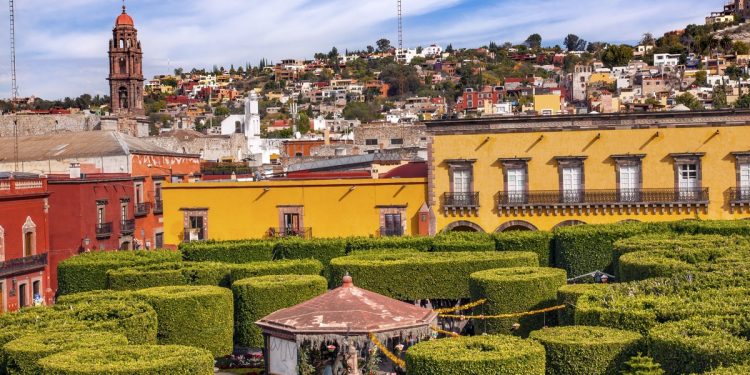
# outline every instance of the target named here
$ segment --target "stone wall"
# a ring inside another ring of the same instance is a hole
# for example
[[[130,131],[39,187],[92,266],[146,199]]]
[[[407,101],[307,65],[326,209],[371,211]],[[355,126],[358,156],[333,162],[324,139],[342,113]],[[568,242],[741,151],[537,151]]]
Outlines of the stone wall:
[[[380,123],[373,123],[371,124],[364,124],[354,129],[354,142],[360,149],[364,153],[372,152],[378,150],[393,150],[407,148],[417,148],[426,149],[427,141],[426,128],[424,124],[402,124]],[[402,144],[393,144],[392,141],[398,139],[402,140]],[[368,140],[376,140],[375,144],[368,145]]]
[[[94,130],[98,128],[100,120],[96,115],[76,114],[68,115],[4,115],[0,116],[0,137],[10,137],[14,136],[14,120],[18,120],[18,136],[26,136],[52,134],[69,132],[73,133]]]
[[[224,158],[231,158],[238,161],[248,157],[247,141],[243,134],[236,134],[225,136],[197,136],[192,132],[188,133],[179,131],[172,134],[166,133],[156,137],[143,138],[143,140],[176,153],[197,154],[201,155],[201,160],[218,161]]]

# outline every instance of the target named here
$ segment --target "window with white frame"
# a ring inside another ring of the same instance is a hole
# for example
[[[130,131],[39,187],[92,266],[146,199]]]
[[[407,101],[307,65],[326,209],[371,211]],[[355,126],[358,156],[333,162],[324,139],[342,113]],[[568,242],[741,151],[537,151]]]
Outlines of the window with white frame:
[[[513,168],[507,170],[507,190],[509,203],[524,203],[526,199],[526,171],[522,168]]]
[[[698,163],[691,163],[689,164],[682,164],[678,166],[678,182],[679,196],[681,200],[693,200],[697,195],[697,191],[699,187]]]
[[[453,175],[453,193],[469,193],[471,189],[471,171],[466,168],[463,168],[454,170]]]
[[[740,199],[745,200],[750,200],[750,162],[745,164],[741,164],[739,170],[739,181],[740,195]]]
[[[562,168],[562,191],[564,203],[571,203],[580,202],[582,195],[582,168],[579,166],[572,166]]]
[[[620,200],[626,202],[633,202],[638,200],[640,168],[638,165],[624,165],[619,167],[619,184]]]

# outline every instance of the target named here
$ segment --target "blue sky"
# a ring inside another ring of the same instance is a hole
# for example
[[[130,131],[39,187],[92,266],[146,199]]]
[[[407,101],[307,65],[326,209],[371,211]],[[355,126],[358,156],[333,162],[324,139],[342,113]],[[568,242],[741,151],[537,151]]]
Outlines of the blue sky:
[[[178,67],[184,68],[238,65],[248,62],[255,64],[263,57],[273,60],[310,57],[317,51],[329,51],[333,45],[341,51],[348,49],[362,49],[384,36],[396,43],[396,0],[128,0],[128,12],[135,20],[143,46],[146,76],[169,72]],[[531,33],[541,33],[545,45],[556,45],[570,32],[590,41],[634,42],[646,31],[656,35],[694,23],[701,23],[708,12],[722,8],[723,0],[404,0],[405,45],[411,46],[452,43],[455,47],[471,47],[486,44],[490,41],[520,43]],[[120,10],[121,2],[116,0],[17,0],[17,31],[19,91],[22,96],[35,95],[50,99],[83,94],[107,94],[107,47],[114,21]],[[9,43],[4,32],[0,39],[0,97],[10,96]],[[7,4],[0,7],[0,17],[7,26],[8,15]]]

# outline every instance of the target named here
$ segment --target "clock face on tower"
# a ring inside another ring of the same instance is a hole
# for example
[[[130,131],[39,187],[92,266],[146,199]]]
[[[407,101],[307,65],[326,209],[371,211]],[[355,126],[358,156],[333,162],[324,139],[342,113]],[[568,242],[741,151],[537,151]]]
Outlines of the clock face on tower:
[[[110,83],[111,112],[116,115],[133,116],[141,116],[145,115],[143,100],[143,85],[144,79],[142,69],[142,49],[132,17],[127,14],[125,6],[123,5],[122,12],[116,19],[112,38],[109,44],[110,71],[108,79]]]

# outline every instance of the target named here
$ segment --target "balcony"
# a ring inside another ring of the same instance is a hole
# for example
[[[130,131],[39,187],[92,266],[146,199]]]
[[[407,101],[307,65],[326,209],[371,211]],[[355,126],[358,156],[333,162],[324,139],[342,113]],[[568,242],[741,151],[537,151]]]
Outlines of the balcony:
[[[448,212],[464,214],[478,213],[480,205],[479,202],[479,192],[471,192],[469,193],[445,193],[443,197],[443,208],[446,213]]]
[[[151,203],[147,202],[142,202],[144,203],[136,203],[135,206],[135,210],[134,214],[136,217],[140,217],[147,216],[149,212],[151,207]]]
[[[188,243],[186,242],[191,242],[204,241],[205,239],[204,233],[203,229],[199,228],[185,228],[183,234],[183,242]]]
[[[658,209],[669,212],[695,209],[707,207],[709,200],[709,189],[704,187],[699,189],[644,189],[622,190],[583,190],[561,191],[500,192],[497,197],[498,201],[498,212],[503,213],[529,213],[534,212],[547,214],[564,212],[577,213],[605,212],[617,213]]]
[[[404,235],[404,229],[401,227],[381,227],[379,231],[380,238],[381,237],[399,237]]]
[[[47,192],[47,179],[31,178],[32,179],[20,178],[16,179],[12,178],[5,180],[0,180],[0,196],[11,195],[27,195],[45,193]]]
[[[0,262],[0,279],[29,273],[43,270],[47,265],[48,253],[43,253],[27,257],[7,260],[3,262]]]
[[[125,220],[121,221],[121,234],[124,235],[129,235],[134,233],[135,229],[135,219],[131,219],[129,220]]]
[[[750,187],[742,187],[740,188],[732,188],[727,191],[727,200],[730,205],[730,212],[733,213],[738,210],[742,211],[743,208],[747,208],[750,209]]]
[[[99,238],[107,238],[111,236],[112,234],[113,223],[112,222],[109,222],[105,223],[98,223],[96,226],[96,237]]]
[[[305,228],[297,227],[299,228],[292,227],[287,228],[269,228],[267,235],[270,238],[285,238],[296,237],[308,239],[312,238],[312,228]]]
[[[156,214],[162,214],[163,212],[163,201],[161,200],[156,200],[154,203],[153,209],[153,213]]]

